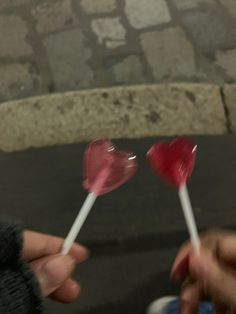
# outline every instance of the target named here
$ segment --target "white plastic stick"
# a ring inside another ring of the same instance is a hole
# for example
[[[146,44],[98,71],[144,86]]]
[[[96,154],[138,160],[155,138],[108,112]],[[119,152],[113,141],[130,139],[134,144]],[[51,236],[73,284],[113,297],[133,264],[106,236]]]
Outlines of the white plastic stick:
[[[61,254],[66,255],[70,250],[78,234],[82,227],[82,226],[86,219],[97,197],[96,193],[90,192],[87,197],[72,226],[64,242]]]
[[[179,190],[179,195],[183,211],[188,229],[193,246],[197,253],[200,253],[200,241],[196,225],[190,200],[189,197],[188,191],[186,185],[183,185]]]

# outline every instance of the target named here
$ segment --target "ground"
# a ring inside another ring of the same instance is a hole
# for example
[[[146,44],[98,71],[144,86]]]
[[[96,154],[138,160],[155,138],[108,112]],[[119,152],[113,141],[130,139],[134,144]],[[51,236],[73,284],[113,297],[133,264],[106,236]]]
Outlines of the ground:
[[[163,295],[177,293],[179,288],[170,281],[170,270],[178,248],[188,237],[187,231],[176,190],[168,186],[153,174],[146,161],[146,152],[159,138],[147,138],[142,140],[120,140],[115,142],[119,148],[131,151],[137,154],[139,167],[136,175],[119,189],[98,198],[87,220],[78,237],[78,241],[89,247],[91,253],[89,260],[78,268],[75,276],[82,284],[82,293],[80,298],[74,305],[65,305],[47,302],[45,314],[75,313],[90,314],[145,314],[145,309],[152,300]],[[76,144],[46,148],[40,148],[9,154],[0,152],[0,208],[1,214],[24,222],[24,227],[65,237],[86,196],[86,192],[82,187],[82,160],[85,144]],[[215,227],[236,229],[236,219],[235,210],[236,196],[235,192],[236,176],[232,175],[236,168],[236,157],[235,134],[225,136],[209,136],[192,138],[198,146],[196,167],[188,186],[199,231]]]
[[[73,90],[120,85],[162,82],[203,82],[220,84],[236,82],[236,2],[232,0],[101,0],[41,0],[2,0],[0,6],[0,101],[22,98],[26,96]]]

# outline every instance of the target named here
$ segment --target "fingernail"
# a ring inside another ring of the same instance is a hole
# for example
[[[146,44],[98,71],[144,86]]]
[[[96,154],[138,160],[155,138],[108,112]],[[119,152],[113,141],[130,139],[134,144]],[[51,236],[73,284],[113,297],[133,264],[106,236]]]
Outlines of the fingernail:
[[[176,281],[179,281],[180,278],[178,270],[179,262],[178,264],[174,264],[171,270],[171,278]]]
[[[73,258],[67,255],[66,256],[58,255],[43,265],[39,272],[39,278],[41,285],[43,288],[44,295],[47,295],[51,293],[57,289],[62,283],[66,278],[70,276],[74,268],[75,264],[75,262]]]
[[[173,265],[171,270],[171,274],[175,272],[178,267],[180,263],[180,261],[175,261]]]
[[[61,269],[65,270],[66,269],[70,270],[75,265],[75,261],[74,260],[71,256],[67,255],[59,255],[55,257],[47,262],[44,266],[44,270],[50,274],[53,274],[56,270],[56,273],[60,272]]]
[[[188,289],[187,289],[183,291],[181,295],[181,299],[184,303],[188,302],[187,303],[191,302],[192,296],[192,294],[190,290]]]
[[[188,263],[188,259],[184,258],[173,265],[171,272],[171,277],[174,281],[178,282],[182,281],[185,277],[188,271],[188,267],[189,267]]]
[[[182,302],[181,300],[180,313],[181,314],[189,314],[191,309],[191,305],[190,303],[183,300]]]
[[[90,254],[90,251],[85,247],[80,245],[80,246],[82,253],[83,254],[84,254],[86,259],[89,258]]]
[[[73,287],[74,291],[76,291],[77,297],[78,299],[80,295],[80,290],[81,290],[79,285],[75,283],[74,282]]]
[[[79,245],[75,244],[77,245],[74,245],[73,250],[74,248],[73,252],[73,254],[71,250],[70,254],[73,255],[74,258],[80,263],[88,259],[90,254],[90,252],[86,247]]]
[[[208,268],[209,261],[207,260],[211,257],[207,255],[209,254],[203,253],[202,254],[194,256],[193,264],[194,268],[193,269],[197,274],[202,276],[207,274],[208,272],[209,266]]]

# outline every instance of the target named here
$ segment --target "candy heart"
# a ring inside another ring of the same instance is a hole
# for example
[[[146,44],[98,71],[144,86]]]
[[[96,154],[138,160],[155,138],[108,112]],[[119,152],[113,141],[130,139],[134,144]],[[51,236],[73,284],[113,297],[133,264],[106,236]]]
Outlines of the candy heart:
[[[90,143],[85,152],[84,157],[84,187],[91,192],[93,192],[97,195],[105,194],[115,189],[121,185],[134,175],[137,168],[136,156],[131,153],[117,150],[113,144],[109,141],[104,139],[99,139]]]
[[[149,151],[147,155],[148,160],[153,170],[161,176],[168,182],[173,185],[179,188],[186,183],[188,179],[191,175],[195,164],[196,154],[196,150],[197,146],[190,141],[184,138],[180,138],[168,143],[161,143],[153,145]]]

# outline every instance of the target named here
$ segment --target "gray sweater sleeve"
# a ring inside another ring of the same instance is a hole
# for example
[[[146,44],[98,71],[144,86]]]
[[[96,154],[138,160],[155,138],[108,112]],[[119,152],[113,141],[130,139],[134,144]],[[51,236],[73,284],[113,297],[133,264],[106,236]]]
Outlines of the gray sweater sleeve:
[[[26,263],[20,259],[20,254],[22,247],[22,231],[19,225],[16,224],[0,223],[0,314],[34,314],[42,313],[42,302],[38,283],[36,279]]]

